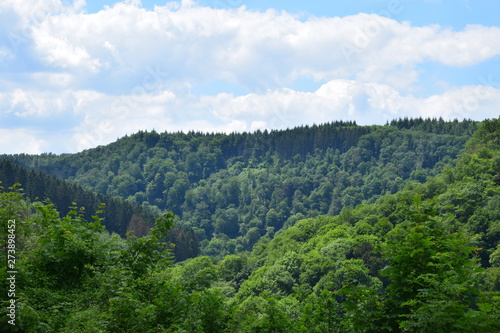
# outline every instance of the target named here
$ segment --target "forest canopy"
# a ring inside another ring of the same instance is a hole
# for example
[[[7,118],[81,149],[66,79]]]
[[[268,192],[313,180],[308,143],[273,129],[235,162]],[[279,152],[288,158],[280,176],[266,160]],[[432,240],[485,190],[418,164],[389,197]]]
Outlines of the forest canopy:
[[[138,133],[109,146],[74,155],[18,156],[5,157],[21,166],[51,173],[92,190],[96,183],[107,185],[93,190],[116,190],[113,180],[131,176],[144,201],[138,200],[137,192],[124,192],[118,197],[159,214],[146,235],[124,237],[103,228],[106,207],[97,208],[89,220],[76,204],[62,215],[52,203],[28,198],[16,185],[4,183],[0,198],[0,219],[16,221],[16,326],[9,324],[7,295],[2,296],[1,330],[7,332],[418,332],[499,332],[500,323],[500,118],[481,122],[400,119],[384,126],[363,127],[350,123],[301,128],[305,134],[296,143],[312,137],[317,146],[298,153],[301,147],[286,148],[275,143],[280,136],[294,137],[294,130],[272,133],[222,135]],[[200,239],[202,252],[186,260],[173,260],[173,250],[169,237],[180,226],[193,232],[191,239]],[[7,261],[9,228],[2,223],[1,254]],[[336,129],[344,148],[334,147],[337,136],[319,140],[321,130]],[[181,198],[171,213],[164,207],[173,188]],[[161,182],[166,189],[159,201],[150,201],[151,188]],[[202,152],[215,155],[211,170],[198,155]],[[2,290],[9,290],[6,267],[0,268]],[[131,153],[130,159],[112,159],[112,150]],[[86,183],[88,172],[102,178]],[[172,142],[168,149],[161,142]]]
[[[447,164],[451,165],[476,129],[477,122],[467,120],[446,122],[441,119],[404,119],[391,121],[385,126],[359,126],[354,122],[338,122],[279,131],[223,134],[208,134],[199,132],[173,133],[140,132],[123,138],[107,146],[91,149],[78,154],[6,155],[1,157],[25,168],[43,172],[82,186],[86,190],[125,200],[131,204],[158,215],[171,210],[177,217],[176,224],[199,250],[192,248],[179,256],[186,258],[200,254],[223,256],[249,250],[260,237],[273,234],[292,225],[298,220],[323,214],[336,215],[345,207],[352,208],[361,203],[370,203],[387,193],[395,193],[405,187],[408,182],[425,182],[427,178],[438,174]],[[88,208],[97,207],[98,200],[83,199],[83,194],[58,205],[56,197],[68,190],[57,190],[50,193],[35,195],[41,198],[49,197],[60,209],[65,210],[72,201]],[[122,235],[135,226],[129,216],[119,217],[118,212],[112,211],[116,218],[106,218],[104,222],[108,229]],[[26,184],[24,178],[19,177],[9,183],[18,182],[27,188],[27,194],[32,200],[39,181],[32,185]],[[147,221],[152,222],[155,218],[149,217]],[[52,187],[42,186],[46,191]]]

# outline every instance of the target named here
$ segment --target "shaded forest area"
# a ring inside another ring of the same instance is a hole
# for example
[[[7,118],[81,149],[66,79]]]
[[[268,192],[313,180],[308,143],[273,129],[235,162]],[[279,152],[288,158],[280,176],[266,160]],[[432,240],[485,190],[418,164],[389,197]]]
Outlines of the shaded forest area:
[[[89,210],[82,210],[84,219],[90,220],[93,214],[92,210],[96,210],[102,202],[106,207],[104,218],[106,222],[106,227],[110,232],[114,232],[122,236],[125,236],[127,226],[133,218],[144,220],[153,220],[158,217],[148,212],[141,207],[118,199],[113,198],[84,189],[79,185],[61,180],[42,172],[32,171],[27,170],[4,160],[0,162],[0,179],[3,183],[12,185],[18,183],[23,185],[23,191],[28,199],[35,200],[42,200],[49,199],[54,203],[56,208],[63,216],[67,215],[74,203]]]
[[[109,232],[117,234],[124,238],[129,233],[140,237],[146,235],[153,223],[160,215],[156,212],[119,198],[115,198],[83,189],[80,185],[61,180],[45,173],[31,170],[29,171],[3,159],[0,163],[0,184],[24,184],[17,190],[25,195],[27,199],[34,201],[47,200],[51,203],[61,216],[65,216],[75,207],[79,207],[79,213],[83,219],[90,221],[97,210],[103,205],[102,223]],[[193,230],[176,226],[171,229],[168,240],[175,245],[174,250],[175,259],[179,261],[198,255],[199,249],[199,243]]]

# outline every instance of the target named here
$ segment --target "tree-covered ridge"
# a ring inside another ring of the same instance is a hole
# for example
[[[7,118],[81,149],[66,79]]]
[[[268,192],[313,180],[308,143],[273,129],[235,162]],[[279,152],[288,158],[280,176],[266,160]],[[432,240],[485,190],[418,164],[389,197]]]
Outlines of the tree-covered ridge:
[[[422,183],[410,182],[396,194],[384,194],[373,202],[345,208],[336,216],[323,215],[302,220],[272,237],[268,235],[259,240],[251,252],[242,252],[219,258],[203,256],[172,265],[160,242],[172,226],[172,215],[163,216],[148,237],[123,239],[100,229],[99,213],[89,225],[74,210],[61,219],[51,205],[27,202],[15,190],[0,194],[0,219],[17,219],[21,226],[18,230],[18,326],[13,327],[2,321],[2,331],[53,332],[374,332],[499,332],[500,325],[500,119],[484,121],[455,164]],[[7,229],[2,225],[2,240],[7,239]],[[53,284],[61,278],[68,283]],[[69,275],[77,278],[62,278]]]
[[[199,267],[200,272],[211,268],[219,271],[219,277],[212,279],[212,287],[236,302],[241,332],[255,332],[270,325],[278,332],[378,332],[392,331],[429,332],[495,332],[499,330],[500,304],[500,120],[485,121],[467,145],[467,150],[459,159],[456,167],[447,167],[442,173],[422,184],[414,183],[408,184],[406,189],[395,194],[382,196],[375,203],[360,205],[353,209],[344,208],[338,216],[322,216],[299,221],[273,238],[264,237],[257,243],[252,252],[226,256],[214,265],[209,262],[201,266],[202,258],[197,258],[182,266],[175,268],[174,275]]]
[[[27,198],[31,200],[41,200],[50,199],[60,214],[64,216],[68,214],[74,203],[87,209],[82,211],[84,219],[90,220],[94,212],[101,204],[105,204],[106,208],[103,218],[104,224],[109,231],[124,236],[130,223],[134,219],[141,220],[147,228],[147,221],[154,221],[156,215],[148,212],[141,207],[128,202],[83,189],[80,185],[64,181],[44,173],[31,170],[29,171],[4,160],[0,162],[0,182],[6,185],[12,185],[18,183],[23,185],[22,189]]]
[[[151,211],[133,203],[83,189],[80,185],[59,179],[41,172],[25,169],[4,160],[0,164],[0,184],[24,184],[20,190],[30,201],[49,200],[61,216],[66,216],[77,205],[80,209],[79,213],[85,220],[91,220],[95,210],[104,205],[102,216],[102,223],[109,232],[125,237],[128,231],[137,236],[145,236],[159,214]],[[177,260],[183,260],[197,255],[199,251],[199,243],[193,230],[175,226],[169,234],[169,241],[176,245],[173,252]]]
[[[250,249],[261,236],[272,234],[295,223],[299,219],[326,214],[337,214],[345,207],[353,207],[362,202],[372,202],[379,196],[401,190],[408,180],[422,182],[436,174],[448,163],[454,160],[476,128],[476,121],[446,122],[441,119],[419,119],[397,119],[386,126],[359,126],[351,122],[337,122],[323,125],[307,126],[281,131],[223,134],[142,132],[123,138],[112,144],[76,154],[31,156],[27,155],[3,156],[20,165],[44,171],[72,181],[95,191],[122,198],[139,205],[160,210],[172,210],[178,217],[177,225],[194,230],[201,243],[203,254],[222,255]]]
[[[268,292],[282,296],[284,300],[295,296],[298,290],[311,292],[319,297],[325,288],[334,294],[344,294],[346,267],[355,275],[351,278],[366,287],[377,288],[386,284],[386,293],[363,290],[373,297],[387,297],[389,308],[377,308],[377,302],[364,304],[373,307],[371,315],[387,315],[390,309],[403,312],[396,314],[409,320],[393,320],[391,326],[412,327],[409,331],[446,332],[470,314],[467,309],[474,303],[459,296],[462,291],[470,296],[478,294],[467,288],[482,288],[492,292],[483,294],[498,299],[500,288],[500,162],[500,120],[486,121],[468,144],[468,150],[459,158],[456,168],[447,168],[439,175],[422,184],[412,184],[405,190],[393,195],[385,195],[370,205],[361,205],[353,209],[345,209],[337,216],[328,216],[300,221],[271,240],[262,239],[251,254],[228,257],[218,264],[224,267],[226,263],[239,262],[242,269],[227,280],[236,298],[260,297]],[[469,330],[459,327],[450,331],[468,332],[481,325],[472,316]],[[470,267],[474,256],[486,270],[482,273]],[[431,326],[422,328],[426,315],[437,322]],[[454,270],[440,273],[434,270],[452,267]],[[428,201],[417,201],[412,204],[410,198],[421,198]],[[495,309],[497,319],[500,309],[497,302]],[[377,322],[375,326],[380,332],[382,323]],[[464,282],[465,275],[469,276],[468,283]],[[343,317],[348,323],[353,318]],[[449,249],[458,245],[461,249]],[[452,302],[465,301],[461,305]],[[455,315],[464,315],[459,320]]]

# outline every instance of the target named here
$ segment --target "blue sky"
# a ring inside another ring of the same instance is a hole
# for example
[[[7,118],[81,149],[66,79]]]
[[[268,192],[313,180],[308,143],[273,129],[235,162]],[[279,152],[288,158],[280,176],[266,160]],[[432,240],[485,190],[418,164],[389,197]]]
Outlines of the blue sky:
[[[500,89],[500,2],[481,0],[395,0],[271,1],[255,0],[111,1],[27,0],[22,2],[0,2],[0,153],[76,152],[114,141],[121,136],[142,130],[171,131],[199,130],[213,132],[252,131],[259,129],[284,129],[300,125],[342,120],[354,120],[361,124],[381,124],[398,117],[436,117],[480,120],[499,116]]]

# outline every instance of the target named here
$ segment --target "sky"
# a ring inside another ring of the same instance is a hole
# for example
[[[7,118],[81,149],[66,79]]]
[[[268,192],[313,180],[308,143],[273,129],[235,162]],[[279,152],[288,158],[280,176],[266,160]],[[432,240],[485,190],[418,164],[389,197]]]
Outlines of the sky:
[[[0,153],[73,153],[109,143],[142,130],[162,132],[195,131],[224,133],[291,128],[340,120],[352,120],[361,125],[383,124],[393,119],[408,117],[481,120],[499,117],[500,111],[500,0],[331,0],[327,1],[201,0],[163,1],[153,0],[99,1],[87,0],[0,0]]]

